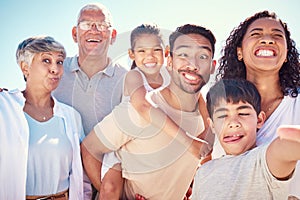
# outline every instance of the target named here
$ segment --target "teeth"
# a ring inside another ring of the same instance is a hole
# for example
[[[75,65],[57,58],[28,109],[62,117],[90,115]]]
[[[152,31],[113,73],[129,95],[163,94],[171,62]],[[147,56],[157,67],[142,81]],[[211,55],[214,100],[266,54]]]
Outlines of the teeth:
[[[257,56],[273,56],[274,54],[274,52],[269,50],[260,50],[257,52]]]
[[[190,75],[186,73],[184,74],[185,78],[186,78],[190,80],[196,80],[196,78],[195,77]]]
[[[94,39],[89,39],[86,41],[91,42],[100,42],[100,40]]]
[[[146,67],[152,67],[156,66],[156,63],[148,63],[144,64]]]
[[[238,134],[235,134],[231,136],[235,137],[240,137],[240,135]]]

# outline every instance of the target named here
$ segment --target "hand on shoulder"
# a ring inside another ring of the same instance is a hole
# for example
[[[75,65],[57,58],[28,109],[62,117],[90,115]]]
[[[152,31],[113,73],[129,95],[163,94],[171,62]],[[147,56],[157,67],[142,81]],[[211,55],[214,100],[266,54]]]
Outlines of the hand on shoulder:
[[[0,88],[0,92],[4,91],[8,91],[8,89],[4,88]]]

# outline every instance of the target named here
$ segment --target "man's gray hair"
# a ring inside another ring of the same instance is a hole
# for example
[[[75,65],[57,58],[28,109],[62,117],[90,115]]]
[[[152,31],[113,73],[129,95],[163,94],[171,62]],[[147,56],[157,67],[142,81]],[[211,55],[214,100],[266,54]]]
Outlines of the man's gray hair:
[[[102,11],[103,15],[104,13],[105,18],[105,22],[106,22],[111,26],[113,26],[113,21],[112,16],[108,8],[102,4],[100,3],[90,3],[92,4],[88,4],[81,8],[80,12],[79,12],[77,20],[77,25],[79,22],[79,20],[81,16],[84,11],[88,11],[92,10],[97,11]]]

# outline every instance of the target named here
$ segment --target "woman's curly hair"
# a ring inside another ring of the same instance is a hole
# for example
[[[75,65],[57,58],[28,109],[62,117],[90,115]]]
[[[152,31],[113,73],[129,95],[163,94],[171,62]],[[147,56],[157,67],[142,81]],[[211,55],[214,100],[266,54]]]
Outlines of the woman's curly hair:
[[[287,27],[287,24],[282,22],[275,13],[271,13],[267,11],[262,11],[248,18],[232,31],[226,41],[226,45],[222,50],[222,56],[219,61],[220,65],[218,69],[216,79],[233,78],[239,78],[246,79],[246,67],[244,63],[238,60],[237,52],[237,48],[242,46],[242,41],[245,34],[248,28],[255,20],[263,18],[270,18],[278,20],[284,29],[286,39],[287,43],[287,62],[284,62],[279,72],[279,76],[281,89],[284,95],[292,94],[290,96],[296,97],[298,94],[297,88],[299,88],[300,84],[300,73],[299,52],[297,51],[296,44],[290,37],[290,32]]]

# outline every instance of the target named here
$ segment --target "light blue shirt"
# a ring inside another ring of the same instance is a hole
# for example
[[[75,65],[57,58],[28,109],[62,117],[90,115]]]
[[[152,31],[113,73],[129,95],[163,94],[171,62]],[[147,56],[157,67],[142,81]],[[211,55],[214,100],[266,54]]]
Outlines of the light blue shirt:
[[[72,145],[68,139],[62,117],[54,116],[46,122],[39,122],[26,113],[25,114],[28,123],[30,132],[29,141],[29,145],[27,169],[26,195],[48,195],[57,193],[57,191],[63,191],[69,188],[69,177],[72,167]]]

